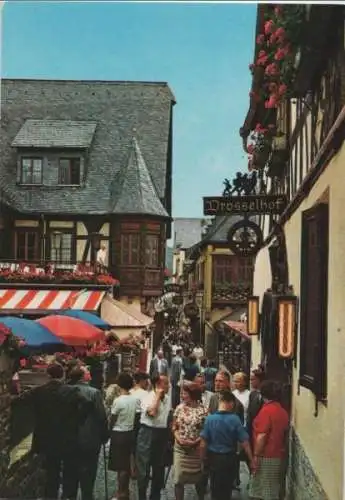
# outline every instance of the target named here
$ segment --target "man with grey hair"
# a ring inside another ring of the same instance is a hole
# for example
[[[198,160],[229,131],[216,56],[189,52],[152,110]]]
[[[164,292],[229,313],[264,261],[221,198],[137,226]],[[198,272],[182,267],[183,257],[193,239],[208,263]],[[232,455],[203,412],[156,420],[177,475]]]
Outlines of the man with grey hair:
[[[168,373],[169,369],[167,360],[164,358],[164,354],[162,348],[159,348],[155,357],[151,360],[149,372],[150,376],[151,379],[154,374],[156,374],[164,376],[168,376]]]

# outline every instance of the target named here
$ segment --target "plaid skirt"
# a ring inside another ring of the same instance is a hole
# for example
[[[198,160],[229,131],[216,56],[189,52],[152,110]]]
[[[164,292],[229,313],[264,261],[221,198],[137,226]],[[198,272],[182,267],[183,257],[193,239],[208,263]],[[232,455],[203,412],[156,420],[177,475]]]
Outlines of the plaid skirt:
[[[278,458],[271,458],[259,457],[259,467],[257,473],[253,476],[251,478],[249,486],[249,496],[260,499],[269,500],[279,500],[279,497],[281,489],[282,480],[283,460]]]

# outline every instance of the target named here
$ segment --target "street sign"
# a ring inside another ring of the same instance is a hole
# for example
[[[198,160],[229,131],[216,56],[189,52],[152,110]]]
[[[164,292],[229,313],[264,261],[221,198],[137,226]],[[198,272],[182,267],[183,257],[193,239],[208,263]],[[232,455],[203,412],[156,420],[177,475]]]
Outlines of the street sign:
[[[204,215],[253,215],[259,215],[263,214],[274,215],[280,215],[286,208],[288,201],[286,195],[242,195],[244,196],[218,197],[203,197]]]

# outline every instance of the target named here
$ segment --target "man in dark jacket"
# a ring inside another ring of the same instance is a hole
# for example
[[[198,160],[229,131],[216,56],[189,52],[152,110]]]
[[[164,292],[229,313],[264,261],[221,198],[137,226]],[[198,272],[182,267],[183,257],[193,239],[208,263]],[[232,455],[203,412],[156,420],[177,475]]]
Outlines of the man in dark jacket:
[[[42,456],[46,473],[45,498],[57,498],[60,484],[61,471],[65,469],[66,461],[70,455],[75,453],[77,446],[77,436],[78,430],[85,420],[88,409],[87,401],[76,387],[69,386],[64,384],[64,368],[58,363],[53,363],[46,368],[50,379],[48,383],[35,389],[32,393],[32,399],[35,423],[33,432],[32,451]],[[63,474],[63,485],[65,490],[65,474]]]
[[[66,464],[67,498],[72,499],[76,498],[79,484],[82,494],[82,500],[92,500],[94,485],[96,477],[100,450],[102,445],[108,441],[109,435],[108,423],[102,395],[100,390],[90,386],[85,380],[85,376],[87,371],[84,366],[76,366],[69,371],[69,382],[70,386],[78,389],[83,397],[88,403],[88,413],[83,423],[79,428],[77,438],[77,447],[75,453],[70,455]]]

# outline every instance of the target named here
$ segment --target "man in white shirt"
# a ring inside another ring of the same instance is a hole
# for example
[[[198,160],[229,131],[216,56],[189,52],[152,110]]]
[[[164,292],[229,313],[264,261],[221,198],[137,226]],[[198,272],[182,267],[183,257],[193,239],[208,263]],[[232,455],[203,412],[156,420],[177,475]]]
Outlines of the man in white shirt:
[[[168,374],[169,369],[167,360],[164,358],[164,354],[162,349],[158,349],[156,356],[151,360],[150,367],[150,377],[151,377],[155,374],[157,374],[167,376]]]
[[[137,440],[136,453],[137,479],[139,500],[146,500],[146,494],[149,480],[148,473],[151,466],[152,474],[151,489],[150,500],[160,500],[161,491],[164,486],[165,459],[170,435],[171,405],[168,395],[169,389],[169,382],[168,377],[160,375],[152,379],[153,387],[153,391],[149,392],[142,402],[141,410],[140,427]]]
[[[97,253],[96,260],[98,265],[102,267],[105,267],[106,265],[106,261],[107,253],[105,244],[102,244],[100,248]]]
[[[197,360],[197,362],[199,365],[200,367],[200,362],[204,355],[204,351],[200,344],[198,344],[194,347],[193,352],[193,353]]]

